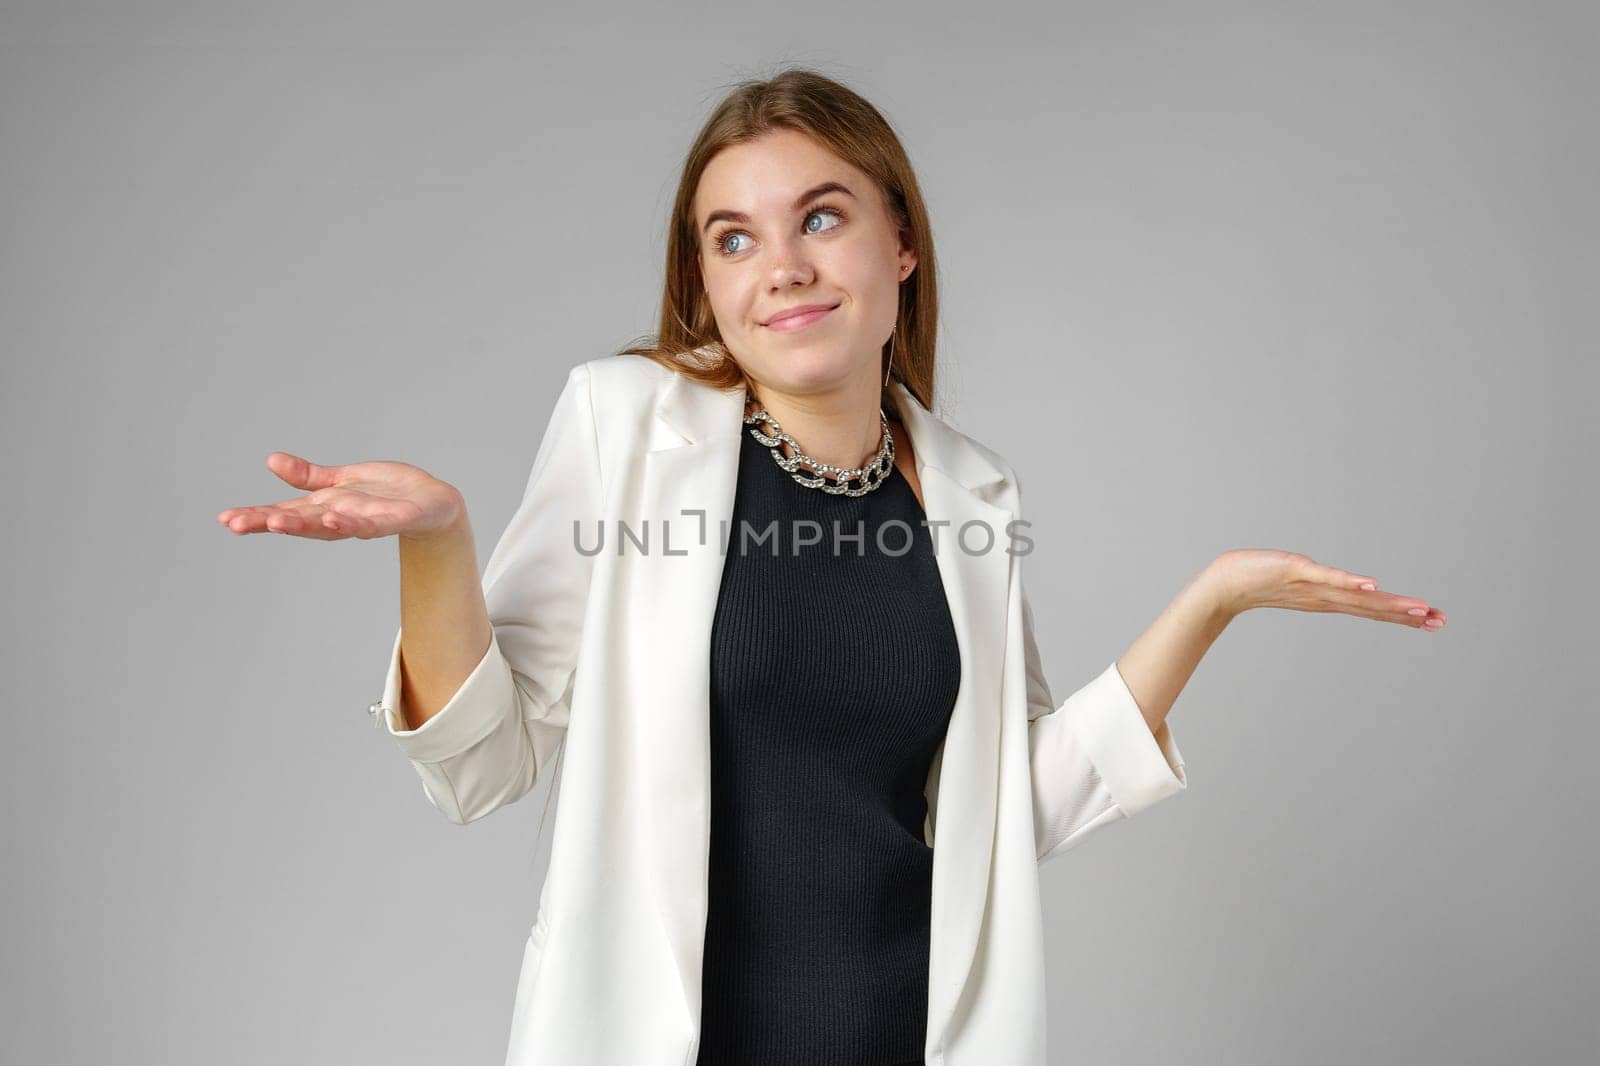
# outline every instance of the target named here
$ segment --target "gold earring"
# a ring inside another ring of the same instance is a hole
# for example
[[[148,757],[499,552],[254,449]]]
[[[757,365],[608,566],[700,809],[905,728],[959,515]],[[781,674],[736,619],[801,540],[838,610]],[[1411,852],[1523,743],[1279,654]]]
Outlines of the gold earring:
[[[889,384],[890,373],[892,369],[895,346],[895,336],[896,330],[892,329],[890,338],[891,346],[885,372],[884,387],[887,388]]]

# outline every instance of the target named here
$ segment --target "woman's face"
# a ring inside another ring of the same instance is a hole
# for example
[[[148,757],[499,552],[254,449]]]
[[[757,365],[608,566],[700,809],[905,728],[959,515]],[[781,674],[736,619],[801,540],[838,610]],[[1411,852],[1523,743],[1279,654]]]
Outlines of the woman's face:
[[[779,130],[754,141],[721,150],[703,171],[692,206],[699,239],[702,278],[722,340],[747,375],[762,385],[794,396],[843,390],[882,380],[881,350],[896,323],[900,285],[917,263],[915,255],[902,241],[873,180],[799,131]],[[778,313],[812,303],[832,310],[786,322],[772,320]]]

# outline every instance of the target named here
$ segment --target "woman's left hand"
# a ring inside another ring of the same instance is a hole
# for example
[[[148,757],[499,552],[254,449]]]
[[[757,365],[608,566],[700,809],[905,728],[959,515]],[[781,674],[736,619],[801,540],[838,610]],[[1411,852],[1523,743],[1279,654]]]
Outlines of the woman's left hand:
[[[1218,556],[1210,566],[1213,583],[1229,618],[1253,608],[1272,607],[1311,612],[1338,613],[1400,624],[1430,632],[1443,628],[1447,617],[1424,599],[1381,591],[1375,578],[1317,563],[1305,555],[1274,549],[1236,549]]]

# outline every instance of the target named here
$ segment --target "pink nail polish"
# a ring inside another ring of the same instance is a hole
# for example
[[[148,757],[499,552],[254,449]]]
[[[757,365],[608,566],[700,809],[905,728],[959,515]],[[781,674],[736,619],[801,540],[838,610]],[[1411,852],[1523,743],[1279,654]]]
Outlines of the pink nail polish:
[[[1420,617],[1424,616],[1428,613],[1426,608],[1413,608],[1408,610],[1409,615]]]

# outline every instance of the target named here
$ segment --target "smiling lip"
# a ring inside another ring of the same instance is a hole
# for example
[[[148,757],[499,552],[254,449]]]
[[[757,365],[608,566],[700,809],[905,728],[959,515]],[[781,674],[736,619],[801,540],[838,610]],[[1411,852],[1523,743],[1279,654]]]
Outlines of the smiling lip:
[[[808,304],[782,311],[770,318],[765,324],[768,328],[780,331],[791,331],[804,328],[823,317],[838,305]]]

